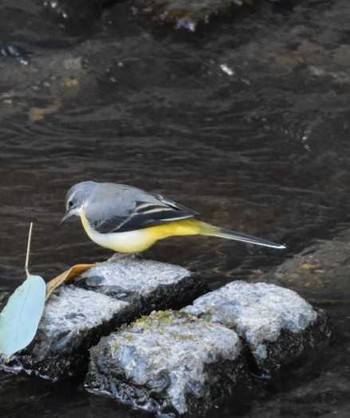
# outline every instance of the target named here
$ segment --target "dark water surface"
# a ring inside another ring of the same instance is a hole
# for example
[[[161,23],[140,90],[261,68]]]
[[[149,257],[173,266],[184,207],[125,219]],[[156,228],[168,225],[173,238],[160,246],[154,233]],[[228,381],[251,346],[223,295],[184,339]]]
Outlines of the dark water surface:
[[[63,214],[65,192],[73,183],[87,179],[120,182],[163,193],[202,213],[204,219],[225,227],[245,231],[287,244],[289,249],[284,253],[213,239],[188,238],[174,239],[157,244],[146,256],[183,265],[204,274],[213,288],[258,269],[265,270],[322,238],[330,238],[350,225],[350,6],[348,0],[307,0],[290,9],[275,9],[267,3],[229,19],[213,23],[192,34],[157,27],[132,17],[127,3],[106,11],[91,27],[66,27],[44,13],[39,1],[0,1],[0,40],[5,45],[18,45],[28,52],[28,65],[11,56],[0,57],[0,197],[0,289],[4,296],[22,281],[27,231],[30,220],[35,220],[31,270],[49,279],[73,263],[106,259],[111,254],[89,242],[78,223],[58,229],[58,222]],[[231,404],[214,412],[211,416],[230,417],[235,413],[248,417],[350,416],[349,304],[330,294],[327,307],[338,328],[338,339],[326,354],[322,366],[291,371],[267,400],[238,408]],[[0,415],[5,417],[117,417],[142,416],[124,409],[114,402],[85,394],[79,385],[52,385],[41,381],[1,374],[0,379]],[[316,297],[312,302],[324,307],[324,300]],[[343,289],[349,301],[349,289]]]

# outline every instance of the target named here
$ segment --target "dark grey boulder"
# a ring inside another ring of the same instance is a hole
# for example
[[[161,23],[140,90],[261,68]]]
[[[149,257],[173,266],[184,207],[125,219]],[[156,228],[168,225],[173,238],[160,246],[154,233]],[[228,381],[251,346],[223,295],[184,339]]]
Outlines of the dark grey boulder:
[[[117,259],[113,258],[109,261],[98,264],[79,278],[74,279],[74,285],[60,287],[48,300],[36,337],[29,347],[1,366],[10,371],[22,370],[55,380],[61,378],[85,373],[88,361],[88,348],[97,343],[101,337],[136,318],[155,309],[183,306],[198,296],[199,286],[198,278],[192,277],[189,271],[181,267],[147,260],[128,258]]]
[[[309,351],[314,349],[321,343],[327,341],[330,335],[330,330],[323,312],[314,308],[294,291],[275,285],[264,283],[253,284],[240,281],[236,281],[198,298],[191,306],[186,307],[184,311],[213,323],[218,323],[236,331],[247,344],[258,366],[270,372],[274,372],[287,365]]]
[[[238,335],[233,331],[223,326],[198,319],[183,312],[163,311],[153,313],[136,321],[131,325],[102,339],[98,345],[90,350],[91,355],[89,370],[84,384],[89,391],[110,396],[134,408],[142,409],[157,415],[166,414],[181,415],[196,412],[201,415],[214,405],[220,403],[235,392],[238,386],[249,379],[241,353],[242,346]]]

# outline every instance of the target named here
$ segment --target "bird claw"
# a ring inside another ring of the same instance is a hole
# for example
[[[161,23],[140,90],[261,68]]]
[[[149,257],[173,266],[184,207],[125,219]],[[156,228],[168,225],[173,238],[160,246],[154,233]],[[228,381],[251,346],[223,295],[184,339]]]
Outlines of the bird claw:
[[[110,262],[117,262],[125,260],[134,260],[141,257],[139,253],[115,253],[107,260]]]

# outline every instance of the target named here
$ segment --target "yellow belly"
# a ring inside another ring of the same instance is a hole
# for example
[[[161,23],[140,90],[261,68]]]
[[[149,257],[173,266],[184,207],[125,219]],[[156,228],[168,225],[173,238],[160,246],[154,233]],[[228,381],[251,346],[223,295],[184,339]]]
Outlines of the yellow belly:
[[[103,234],[96,231],[91,227],[86,217],[84,211],[80,215],[83,227],[90,239],[99,245],[117,252],[126,253],[132,253],[141,252],[146,250],[159,240],[174,236],[199,235],[201,223],[194,219],[176,221],[139,230],[115,233],[105,233]]]

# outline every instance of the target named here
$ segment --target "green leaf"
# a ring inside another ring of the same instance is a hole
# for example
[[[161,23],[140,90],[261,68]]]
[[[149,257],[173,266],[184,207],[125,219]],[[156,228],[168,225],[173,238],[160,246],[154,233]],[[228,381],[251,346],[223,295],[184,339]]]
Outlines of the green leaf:
[[[18,351],[28,346],[34,338],[41,318],[43,313],[46,296],[46,284],[42,277],[39,276],[29,275],[22,285],[18,287],[10,297],[6,305],[0,315],[0,354],[9,357]]]

